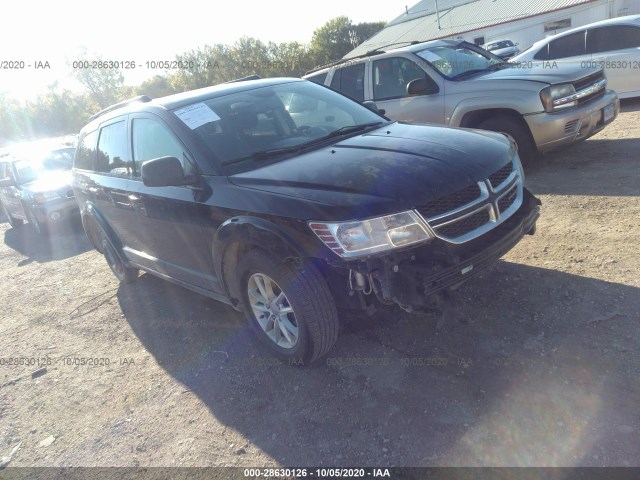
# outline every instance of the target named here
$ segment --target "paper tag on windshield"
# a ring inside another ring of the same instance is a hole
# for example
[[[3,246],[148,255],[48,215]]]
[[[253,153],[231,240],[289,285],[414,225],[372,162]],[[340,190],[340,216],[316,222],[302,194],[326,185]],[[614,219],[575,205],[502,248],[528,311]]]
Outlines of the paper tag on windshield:
[[[193,130],[204,124],[220,120],[220,117],[204,103],[199,103],[179,109],[174,112],[187,126]]]
[[[430,62],[438,62],[442,61],[442,58],[437,55],[429,50],[425,50],[418,53],[418,55],[422,58]]]

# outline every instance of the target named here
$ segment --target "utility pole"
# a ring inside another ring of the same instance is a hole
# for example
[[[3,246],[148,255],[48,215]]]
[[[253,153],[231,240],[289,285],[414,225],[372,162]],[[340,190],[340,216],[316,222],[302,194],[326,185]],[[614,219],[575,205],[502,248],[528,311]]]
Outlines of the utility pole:
[[[435,5],[437,20],[438,26],[438,30],[441,30],[440,20],[439,15],[438,4],[438,0],[435,0]]]

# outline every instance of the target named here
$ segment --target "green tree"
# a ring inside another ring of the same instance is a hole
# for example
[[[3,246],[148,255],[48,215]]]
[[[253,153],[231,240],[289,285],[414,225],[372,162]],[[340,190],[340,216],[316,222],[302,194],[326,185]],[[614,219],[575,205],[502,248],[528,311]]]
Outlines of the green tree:
[[[139,86],[135,87],[135,95],[146,95],[152,98],[158,98],[176,93],[175,86],[171,83],[169,75],[156,75],[150,79],[144,81]]]
[[[320,65],[340,59],[349,52],[365,40],[369,38],[379,31],[384,28],[385,22],[379,22],[352,24],[351,20],[345,16],[339,16],[329,21],[324,25],[313,32],[310,47],[311,53],[316,65]]]
[[[76,68],[72,70],[72,76],[87,89],[100,108],[105,108],[114,103],[120,98],[120,92],[124,83],[124,78],[120,70],[115,68]],[[98,55],[89,55],[85,49],[83,49],[77,60],[91,63],[95,61],[99,62],[103,59]]]

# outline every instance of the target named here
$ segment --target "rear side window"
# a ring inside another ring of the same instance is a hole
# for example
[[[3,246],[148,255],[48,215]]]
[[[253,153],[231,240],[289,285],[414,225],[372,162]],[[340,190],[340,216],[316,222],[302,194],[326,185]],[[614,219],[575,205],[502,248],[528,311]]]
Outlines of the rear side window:
[[[589,53],[599,53],[624,49],[635,48],[640,47],[640,27],[624,26],[619,25],[592,29],[587,32],[587,42]]]
[[[113,123],[101,128],[98,143],[97,161],[96,170],[100,172],[124,176],[132,174],[131,163],[128,158],[127,141],[127,130],[126,123],[124,120]]]
[[[585,35],[585,31],[582,31],[560,38],[549,43],[548,60],[567,58],[586,54]]]
[[[317,74],[306,78],[306,80],[311,81],[318,84],[323,85],[326,79],[328,72],[324,72],[326,73]]]
[[[332,80],[331,87],[337,90],[355,100],[360,102],[364,102],[364,88],[365,64],[363,63],[344,67],[337,71]],[[339,74],[337,78],[335,77]]]
[[[96,149],[97,131],[93,131],[85,135],[79,145],[75,156],[74,165],[75,168],[85,170],[94,170],[94,161],[96,157]]]
[[[133,155],[135,166],[136,175],[140,176],[142,163],[148,160],[163,157],[171,156],[180,160],[186,173],[191,172],[191,166],[186,160],[185,149],[170,130],[160,122],[149,118],[135,118],[132,125],[133,147]]]

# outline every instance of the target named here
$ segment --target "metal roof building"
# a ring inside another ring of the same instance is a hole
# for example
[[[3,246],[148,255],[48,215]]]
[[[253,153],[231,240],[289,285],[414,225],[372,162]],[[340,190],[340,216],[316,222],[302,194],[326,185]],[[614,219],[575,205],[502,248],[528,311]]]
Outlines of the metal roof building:
[[[361,55],[369,51],[396,43],[451,38],[469,41],[478,44],[483,44],[492,40],[507,38],[519,43],[524,48],[546,36],[597,21],[624,15],[640,13],[640,0],[422,0],[387,24],[384,29],[347,54],[345,58]]]

